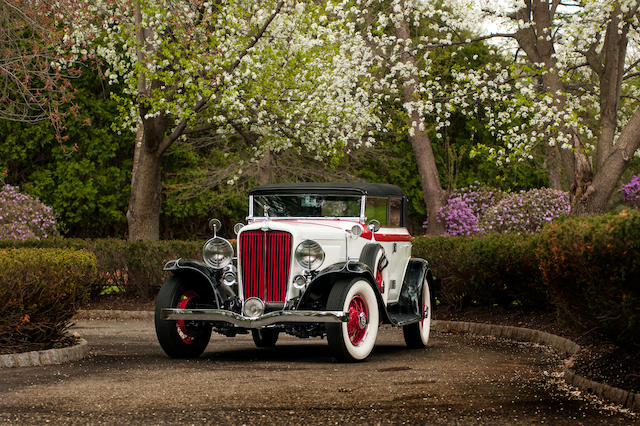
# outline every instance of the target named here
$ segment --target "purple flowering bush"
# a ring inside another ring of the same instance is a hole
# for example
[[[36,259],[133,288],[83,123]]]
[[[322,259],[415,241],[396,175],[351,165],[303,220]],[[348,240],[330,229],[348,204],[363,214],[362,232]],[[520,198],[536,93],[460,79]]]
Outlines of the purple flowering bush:
[[[439,211],[439,220],[444,222],[447,235],[467,236],[475,234],[485,233],[480,226],[480,221],[483,214],[488,208],[496,203],[505,196],[502,191],[486,187],[481,187],[476,181],[476,183],[451,193],[448,198],[446,203]]]
[[[536,233],[546,224],[568,213],[570,208],[568,194],[564,192],[545,188],[509,193],[494,189],[480,186],[477,183],[451,193],[445,205],[440,210],[438,219],[445,223],[446,235],[461,236],[480,235],[490,233]]]
[[[55,216],[51,208],[44,204],[38,199],[19,192],[18,188],[10,185],[4,185],[0,191],[0,239],[18,240],[22,241],[32,239],[39,239],[51,237],[56,235],[57,231]]]
[[[472,207],[466,202],[462,196],[449,197],[446,206],[440,209],[440,220],[445,222],[446,226],[446,232],[448,235],[467,236],[481,232],[478,226],[479,220]]]
[[[635,208],[640,208],[640,174],[639,174],[632,177],[631,181],[623,186],[621,190],[623,196],[623,200],[628,202]]]
[[[570,206],[568,193],[548,188],[543,188],[507,194],[497,203],[486,210],[481,219],[481,228],[486,232],[511,233],[535,233],[540,231],[545,224],[552,222],[560,217],[569,213]]]

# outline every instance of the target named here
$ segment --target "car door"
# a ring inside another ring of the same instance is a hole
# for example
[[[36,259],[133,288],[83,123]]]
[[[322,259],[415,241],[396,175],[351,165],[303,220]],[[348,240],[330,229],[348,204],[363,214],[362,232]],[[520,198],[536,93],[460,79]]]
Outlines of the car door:
[[[411,237],[406,227],[402,226],[402,197],[367,197],[366,213],[367,220],[376,219],[382,224],[380,230],[374,234],[374,240],[384,248],[389,270],[388,277],[384,290],[384,298],[389,304],[398,300],[406,267],[411,256]]]

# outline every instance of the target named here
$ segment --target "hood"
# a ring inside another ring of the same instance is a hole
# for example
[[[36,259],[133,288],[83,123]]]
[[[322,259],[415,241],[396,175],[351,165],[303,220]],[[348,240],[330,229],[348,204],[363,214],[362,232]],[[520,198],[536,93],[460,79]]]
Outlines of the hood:
[[[267,228],[271,230],[285,231],[291,233],[295,240],[303,240],[307,239],[318,240],[322,240],[339,239],[344,240],[345,236],[349,234],[352,227],[359,222],[351,220],[334,219],[298,218],[294,219],[282,218],[274,218],[267,221],[261,220],[253,222],[242,228],[242,232]]]

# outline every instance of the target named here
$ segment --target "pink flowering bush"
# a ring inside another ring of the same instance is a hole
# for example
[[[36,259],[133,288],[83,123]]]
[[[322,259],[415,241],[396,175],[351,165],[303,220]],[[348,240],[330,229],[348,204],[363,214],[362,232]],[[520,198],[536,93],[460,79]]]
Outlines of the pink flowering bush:
[[[628,202],[635,208],[640,208],[640,174],[639,174],[632,177],[631,181],[623,186],[621,190],[623,196],[623,200]]]
[[[569,209],[569,199],[567,193],[546,188],[509,193],[475,184],[450,194],[446,204],[440,209],[439,220],[445,222],[446,235],[466,236],[490,233],[536,233],[546,224],[568,213]]]
[[[4,185],[0,191],[0,239],[20,240],[39,239],[55,236],[57,231],[55,216],[51,208],[44,204],[38,199],[19,192],[17,187],[9,185]]]

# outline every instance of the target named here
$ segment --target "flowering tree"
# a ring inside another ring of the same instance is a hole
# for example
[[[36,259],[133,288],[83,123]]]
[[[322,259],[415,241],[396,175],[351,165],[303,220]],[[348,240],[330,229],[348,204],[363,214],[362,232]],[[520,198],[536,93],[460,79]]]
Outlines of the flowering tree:
[[[425,86],[431,83],[430,55],[441,37],[450,38],[449,32],[461,27],[460,22],[452,19],[448,11],[440,7],[436,7],[429,1],[401,0],[374,0],[372,1],[354,1],[355,5],[350,11],[349,19],[356,23],[368,47],[372,50],[377,67],[381,70],[375,77],[373,88],[378,94],[381,101],[401,103],[404,109],[406,129],[418,165],[423,195],[429,217],[436,218],[446,195],[441,186],[434,155],[425,120],[427,114],[433,110],[433,105]],[[444,230],[443,224],[437,220],[430,220],[428,230],[432,234],[442,234]],[[450,23],[451,27],[446,29],[444,22]]]
[[[161,197],[161,167],[163,154],[177,142],[208,131],[240,137],[251,147],[254,156],[245,160],[245,168],[279,150],[295,147],[326,156],[337,154],[348,144],[372,143],[366,136],[377,124],[366,77],[372,59],[351,24],[342,18],[346,14],[338,2],[327,4],[237,0],[219,3],[207,1],[87,1],[85,8],[77,11],[74,25],[69,26],[66,40],[70,47],[87,46],[106,63],[108,81],[125,83],[126,95],[122,100],[123,124],[128,130],[137,131],[131,197],[127,214],[130,240],[158,238]]]
[[[4,185],[0,191],[0,239],[10,239],[17,240],[38,239],[50,237],[56,235],[56,222],[52,209],[44,204],[39,200],[28,195],[20,193],[17,187],[9,185]]]
[[[589,0],[564,2],[559,0],[512,0],[505,2],[478,5],[475,9],[469,5],[469,10],[479,16],[484,15],[499,22],[507,30],[500,34],[487,34],[483,37],[499,36],[510,42],[512,62],[508,65],[493,64],[481,69],[461,69],[456,71],[455,82],[449,87],[442,112],[455,106],[471,114],[489,115],[491,130],[506,143],[504,148],[488,150],[491,157],[501,163],[529,158],[536,145],[545,144],[551,185],[559,188],[562,173],[567,179],[571,197],[571,211],[575,214],[604,212],[625,168],[640,146],[640,35],[639,0]],[[503,109],[492,111],[489,105],[499,103]]]
[[[64,72],[54,65],[62,60],[68,61],[70,56],[57,51],[56,47],[62,38],[62,33],[56,26],[55,13],[60,17],[65,16],[74,0],[49,1],[45,0],[0,0],[0,119],[32,123],[48,119],[59,128],[61,115],[59,107],[69,100],[69,69]]]
[[[457,52],[450,53],[446,50],[468,42],[485,40],[495,36],[494,34],[472,38],[469,25],[476,19],[468,13],[468,7],[461,2],[454,1],[444,2],[436,0],[356,0],[349,17],[356,23],[374,56],[379,72],[374,74],[375,81],[373,87],[380,96],[379,101],[403,105],[406,132],[416,158],[424,199],[429,217],[428,234],[441,234],[445,232],[444,224],[438,220],[438,213],[446,198],[446,193],[442,188],[434,154],[430,134],[435,135],[436,143],[444,140],[443,129],[450,127],[453,115],[460,107],[450,100],[452,86],[439,65],[443,57],[449,55],[455,56]],[[476,65],[478,59],[478,55],[468,58],[470,65]]]
[[[439,182],[425,116],[434,114],[436,140],[442,139],[454,111],[485,117],[491,132],[505,145],[501,148],[483,147],[474,153],[483,152],[500,164],[531,159],[535,148],[544,143],[550,181],[553,187],[559,188],[564,174],[570,188],[572,212],[576,214],[603,212],[630,158],[640,148],[640,69],[639,0],[587,0],[563,2],[559,0],[513,0],[501,2],[475,2],[471,0],[450,0],[445,7],[439,1],[356,1],[361,7],[355,21],[361,23],[365,37],[389,72],[379,79],[378,86],[403,102],[410,139],[418,162],[425,199],[431,217],[440,209],[444,196]],[[480,66],[475,62],[451,70],[452,79],[444,79],[433,73],[433,52],[496,38],[504,49],[492,44],[495,51],[503,54],[508,60]],[[499,24],[468,26],[484,17]],[[430,229],[436,234],[442,230],[432,219]]]

